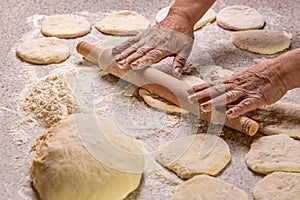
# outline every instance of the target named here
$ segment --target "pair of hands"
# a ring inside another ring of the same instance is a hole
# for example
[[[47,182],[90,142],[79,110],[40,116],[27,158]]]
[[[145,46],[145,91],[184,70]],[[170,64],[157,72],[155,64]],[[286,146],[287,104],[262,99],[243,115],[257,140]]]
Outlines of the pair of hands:
[[[190,93],[189,100],[194,103],[200,103],[201,111],[208,112],[216,107],[231,104],[230,108],[225,112],[229,118],[235,118],[245,113],[265,105],[273,103],[280,99],[288,90],[281,84],[280,78],[276,73],[276,69],[272,69],[272,61],[254,66],[228,79],[214,81],[194,86],[188,92]],[[163,59],[170,56],[174,56],[172,73],[176,78],[180,77],[182,70],[192,49],[194,36],[193,33],[193,26],[183,19],[168,17],[161,22],[138,35],[133,37],[127,41],[113,49],[113,53],[118,66],[123,69],[132,69],[136,70],[144,68],[152,64],[160,62]]]

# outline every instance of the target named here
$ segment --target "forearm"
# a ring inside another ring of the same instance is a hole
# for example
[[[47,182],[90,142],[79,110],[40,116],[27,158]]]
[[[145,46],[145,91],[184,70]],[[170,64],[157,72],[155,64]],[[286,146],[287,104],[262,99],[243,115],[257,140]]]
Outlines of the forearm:
[[[176,0],[172,6],[171,7],[168,16],[179,16],[186,19],[191,25],[192,26],[200,19],[213,4],[216,1],[214,0]]]
[[[281,55],[273,60],[273,62],[278,62],[280,66],[277,67],[277,74],[280,76],[283,83],[287,90],[290,90],[295,88],[300,87],[300,48],[293,50]]]

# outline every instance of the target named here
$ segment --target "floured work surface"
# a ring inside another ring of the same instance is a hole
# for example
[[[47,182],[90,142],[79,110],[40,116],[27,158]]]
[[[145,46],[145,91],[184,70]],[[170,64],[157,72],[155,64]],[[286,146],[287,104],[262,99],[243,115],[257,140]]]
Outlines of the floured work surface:
[[[44,16],[56,13],[66,13],[83,17],[93,25],[112,12],[122,10],[126,3],[126,9],[131,8],[153,22],[156,11],[169,4],[169,1],[153,1],[150,8],[146,1],[136,1],[132,3],[112,0],[108,1],[87,2],[79,1],[75,4],[66,4],[69,2],[62,2],[58,4],[54,1],[36,1],[34,5],[29,2],[20,9],[16,2],[11,2],[9,12],[5,5],[2,14],[10,17],[10,24],[5,27],[5,45],[3,45],[4,52],[0,55],[2,59],[1,82],[4,86],[0,112],[2,132],[0,143],[2,159],[1,168],[1,198],[6,199],[27,199],[38,200],[37,194],[32,190],[29,175],[29,169],[35,153],[29,153],[30,148],[36,139],[46,128],[39,126],[35,126],[30,123],[22,123],[15,98],[31,81],[45,78],[51,71],[68,66],[75,68],[82,67],[90,70],[90,64],[84,62],[74,49],[77,43],[81,41],[94,42],[100,40],[106,40],[111,36],[103,35],[93,27],[90,33],[80,38],[65,40],[71,51],[71,55],[64,63],[36,66],[21,61],[15,57],[15,45],[29,39],[44,37],[40,32],[40,25]],[[204,122],[200,122],[189,114],[185,115],[167,114],[149,107],[140,99],[134,96],[135,88],[110,75],[102,76],[96,72],[94,78],[82,79],[76,79],[83,84],[83,90],[74,91],[79,104],[85,107],[84,112],[94,112],[98,115],[113,116],[122,128],[130,130],[131,136],[143,143],[146,150],[151,153],[156,151],[160,145],[181,136],[207,132],[208,127],[215,128]],[[196,67],[214,65],[221,66],[229,71],[237,72],[253,65],[253,60],[262,58],[262,56],[240,51],[231,44],[229,32],[222,29],[214,22],[195,32],[195,40],[202,47],[194,49],[192,57],[196,59],[193,63]],[[250,191],[262,177],[252,173],[244,164],[244,155],[248,151],[253,140],[261,136],[260,134],[252,138],[235,131],[225,128],[220,135],[228,144],[232,155],[232,159],[228,166],[217,177],[247,192],[249,199],[253,199]],[[172,199],[173,191],[182,181],[176,175],[157,165],[161,168],[148,169],[143,176],[140,187],[126,198],[133,200]],[[259,10],[266,18],[267,28],[285,30],[296,36],[297,33],[289,24],[291,18],[283,17],[283,13],[293,13],[286,9],[292,7],[298,10],[297,5],[286,2],[286,7],[278,8],[281,4],[268,0],[260,4],[253,2],[241,2]],[[294,92],[289,93],[285,100],[299,102],[299,89]],[[228,3],[222,0],[215,3],[214,10],[219,11]],[[293,38],[291,48],[299,47],[299,42]],[[300,20],[297,12],[292,21]],[[18,10],[18,16],[14,17],[14,12]],[[266,56],[267,60],[273,56]],[[84,88],[91,85],[90,89]],[[47,12],[43,9],[47,6]]]

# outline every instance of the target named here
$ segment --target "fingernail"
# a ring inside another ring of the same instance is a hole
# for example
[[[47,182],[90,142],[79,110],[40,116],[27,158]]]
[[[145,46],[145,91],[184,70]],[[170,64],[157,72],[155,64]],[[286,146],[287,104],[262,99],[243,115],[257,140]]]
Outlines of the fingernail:
[[[196,95],[194,94],[191,95],[186,98],[188,99],[189,103],[193,104],[197,103],[195,100]]]
[[[182,68],[180,67],[175,67],[174,71],[174,75],[178,76],[177,77],[181,76],[182,70]]]
[[[189,95],[195,94],[194,93],[194,92],[193,88],[188,89],[186,90]]]
[[[211,107],[210,104],[204,103],[200,105],[200,109],[205,112],[210,112],[211,111]]]
[[[132,69],[136,69],[138,66],[139,62],[138,61],[136,61],[132,63],[131,62],[130,66]]]
[[[126,60],[122,60],[119,62],[117,62],[117,66],[121,69],[124,69],[124,65],[126,62]]]

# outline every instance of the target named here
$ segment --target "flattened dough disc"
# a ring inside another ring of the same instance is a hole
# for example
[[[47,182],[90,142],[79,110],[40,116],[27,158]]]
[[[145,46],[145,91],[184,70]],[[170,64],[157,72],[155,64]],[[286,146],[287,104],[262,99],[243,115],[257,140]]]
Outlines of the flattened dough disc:
[[[282,51],[286,49],[290,46],[290,43],[291,35],[283,31],[263,30],[247,30],[249,31],[244,31],[236,32],[232,34],[231,39],[234,45],[239,48],[245,50],[256,53],[261,54],[273,54]]]
[[[209,134],[198,134],[184,137],[176,139],[165,144],[160,147],[156,155],[156,160],[162,165],[170,170],[174,172],[180,177],[184,179],[192,178],[194,176],[200,174],[204,174],[215,175],[221,171],[229,162],[231,158],[230,150],[226,142],[221,138],[215,135]],[[201,156],[201,152],[207,152],[207,155],[205,157]]]
[[[96,24],[95,27],[101,32],[106,33],[104,34],[119,35],[135,35],[139,33],[150,26],[150,21],[143,16],[131,11],[123,10],[125,11],[120,11],[112,14],[106,17]]]
[[[23,59],[28,62],[36,64],[46,64],[57,63],[61,62],[65,60],[69,57],[70,53],[70,49],[69,48],[65,43],[64,41],[54,37],[50,37],[48,38],[42,38],[30,40],[23,43],[18,46],[16,50],[16,54]]]
[[[258,109],[248,114],[248,116],[252,119],[258,122],[260,126],[259,131],[267,135],[285,134],[296,139],[300,139],[300,105],[295,103],[289,102],[277,102],[275,103]]]
[[[253,8],[247,6],[241,5],[236,5],[232,6],[229,6],[221,10],[217,15],[217,24],[222,27],[226,29],[235,30],[243,30],[258,29],[263,27],[265,23],[265,21],[261,14],[256,10]]]
[[[136,141],[123,134],[110,119],[86,114],[77,114],[69,116],[43,133],[37,140],[32,148],[37,152],[30,170],[34,188],[37,190],[41,198],[47,200],[81,200],[85,199],[94,200],[104,199],[115,200],[119,200],[124,198],[131,192],[137,188],[141,179],[141,172],[129,172],[119,169],[119,167],[135,167],[139,168],[144,165],[144,159],[135,159],[138,157],[122,156],[124,157],[114,157],[110,156],[113,150],[124,150],[124,155],[128,153],[139,154],[141,151]],[[102,154],[109,163],[94,158],[96,157],[90,150],[96,147]],[[91,136],[94,140],[94,144],[88,144],[83,142],[79,137],[87,139]],[[93,138],[94,132],[101,130],[103,134],[98,134],[97,138]],[[115,167],[111,167],[110,163],[115,163]],[[112,149],[107,149],[108,145],[111,145]]]
[[[251,144],[251,150],[246,154],[245,159],[247,166],[252,170],[259,173],[266,174],[276,171],[296,172],[300,172],[300,141],[295,140],[284,134],[269,136],[265,136],[260,138]]]
[[[245,191],[242,190],[222,180],[206,175],[199,175],[183,183],[176,188],[173,196],[173,200],[205,200],[248,200],[248,197]]]
[[[253,189],[253,195],[255,199],[256,200],[268,200],[272,199],[283,200],[295,200],[300,198],[300,173],[284,172],[275,172],[273,173],[268,175],[258,182]]]
[[[217,13],[213,9],[209,9],[202,17],[194,26],[194,30],[197,30],[201,28],[207,24],[213,22],[216,18]],[[170,7],[169,5],[168,7],[162,8],[156,15],[156,22],[158,23],[162,21],[167,15],[169,11]]]
[[[61,38],[74,38],[79,37],[85,35],[90,32],[91,28],[91,26],[89,22],[81,17],[77,16],[67,15],[54,15],[46,17],[42,23],[41,30],[42,33],[47,36],[51,36]]]

